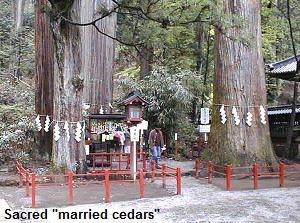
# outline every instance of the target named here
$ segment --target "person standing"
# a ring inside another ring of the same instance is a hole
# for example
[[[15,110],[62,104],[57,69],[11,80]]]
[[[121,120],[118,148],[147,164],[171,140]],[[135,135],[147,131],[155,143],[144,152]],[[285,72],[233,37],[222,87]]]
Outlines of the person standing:
[[[153,159],[156,163],[157,168],[158,161],[159,157],[160,159],[161,153],[161,149],[164,145],[164,141],[162,132],[160,128],[156,128],[152,130],[151,130],[149,135],[149,139],[148,141],[151,151],[152,157],[152,161]]]

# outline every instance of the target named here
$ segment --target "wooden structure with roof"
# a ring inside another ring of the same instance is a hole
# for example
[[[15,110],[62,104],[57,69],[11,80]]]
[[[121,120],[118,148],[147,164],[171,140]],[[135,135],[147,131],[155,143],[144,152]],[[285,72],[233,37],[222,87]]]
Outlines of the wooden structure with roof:
[[[86,145],[89,145],[89,153],[108,153],[118,150],[118,144],[115,139],[115,132],[120,131],[124,132],[127,128],[133,125],[142,122],[143,118],[144,107],[149,104],[141,95],[138,91],[132,91],[121,103],[121,105],[125,106],[125,113],[104,113],[96,114],[92,114],[88,116],[88,122],[86,132]],[[91,158],[88,154],[87,159],[88,165],[91,165]],[[109,158],[108,156],[104,163],[108,164]],[[96,163],[98,162],[96,159]]]
[[[144,108],[149,104],[141,95],[139,91],[132,91],[132,92],[128,94],[127,98],[124,99],[121,103],[121,105],[125,106],[125,113],[127,117],[127,122],[130,123],[136,123],[134,124],[141,122],[143,119]]]
[[[297,61],[296,61],[295,57],[290,57],[290,58],[277,62],[270,64],[266,65],[267,70],[266,71],[266,75],[267,73],[270,77],[277,78],[290,81],[295,81],[299,82],[300,80],[300,79],[296,72],[297,70]],[[297,60],[300,60],[300,54],[298,55],[297,56]],[[300,64],[298,64],[298,66],[300,66]],[[299,71],[300,69],[298,67],[298,69]]]
[[[295,119],[293,131],[291,136],[292,138],[293,150],[296,152],[292,152],[296,155],[300,156],[300,104],[297,104],[296,97],[294,96],[294,101],[292,105],[285,105],[268,108],[268,113],[270,128],[271,137],[276,153],[280,156],[285,147],[286,140],[288,133],[288,128],[290,127],[292,111],[295,110]],[[281,61],[266,65],[266,74],[273,78],[277,78],[289,81],[299,82],[300,80],[299,72],[300,68],[300,54]],[[297,87],[294,87],[294,91],[297,92]],[[298,95],[295,92],[294,95]]]

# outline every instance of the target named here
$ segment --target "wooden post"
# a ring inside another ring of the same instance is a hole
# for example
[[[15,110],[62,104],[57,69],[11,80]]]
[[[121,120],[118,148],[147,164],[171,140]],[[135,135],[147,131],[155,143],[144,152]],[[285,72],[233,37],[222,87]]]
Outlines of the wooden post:
[[[254,186],[254,190],[258,189],[258,166],[259,165],[255,164],[253,166],[253,174]]]
[[[197,158],[195,162],[195,176],[198,177],[200,176],[200,172],[201,162],[199,158]]]
[[[176,139],[175,144],[175,160],[178,160],[178,143]]]
[[[142,155],[143,155],[143,170],[146,171],[147,169],[146,158],[146,154],[144,151]]]
[[[30,207],[35,208],[36,206],[36,184],[35,179],[36,181],[36,176],[37,175],[33,174],[32,173],[31,178],[32,194],[31,193],[32,199],[32,206]]]
[[[139,129],[138,132],[140,130],[141,131],[140,138],[140,155],[139,159],[142,159],[143,157],[143,129]]]
[[[72,206],[74,204],[74,200],[73,187],[73,174],[74,173],[70,172],[68,174],[68,183],[69,197],[69,201]]]
[[[182,186],[181,175],[181,168],[177,168],[177,195],[181,195],[182,192],[181,191]]]
[[[212,175],[213,171],[212,167],[212,163],[210,160],[208,163],[208,183],[211,184],[212,182]]]
[[[139,177],[140,191],[140,198],[144,198],[145,188],[144,178],[144,174],[142,169],[140,169],[139,172]]]
[[[279,179],[280,183],[279,181],[280,187],[284,187],[285,181],[284,183],[285,176],[284,169],[285,167],[283,163],[280,163],[279,166]]]
[[[105,170],[105,201],[106,203],[110,202],[110,187],[109,174],[109,170]]]
[[[135,179],[136,181],[136,172],[137,168],[135,167],[137,167],[136,163],[137,159],[136,150],[136,141],[132,141],[134,142],[131,142],[131,150],[130,157],[131,155],[130,162],[131,175],[134,181]]]
[[[227,191],[231,191],[231,181],[232,169],[231,165],[227,165],[226,168],[226,189]]]
[[[166,176],[167,166],[164,162],[164,164],[162,164],[162,184],[163,188],[166,188]]]

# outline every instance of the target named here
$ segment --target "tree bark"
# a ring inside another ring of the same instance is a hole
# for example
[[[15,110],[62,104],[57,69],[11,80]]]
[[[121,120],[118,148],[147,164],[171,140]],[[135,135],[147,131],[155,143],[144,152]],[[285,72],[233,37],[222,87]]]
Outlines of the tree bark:
[[[101,106],[105,112],[110,112],[109,103],[112,103],[113,97],[113,77],[115,57],[115,51],[116,45],[115,41],[98,32],[95,27],[90,26],[86,27],[82,27],[82,51],[84,56],[83,59],[83,68],[86,79],[87,86],[84,91],[84,101],[91,104],[91,113],[99,113]],[[115,6],[112,0],[95,0],[93,1],[83,1],[83,6],[81,11],[83,22],[89,22],[101,16],[101,12],[98,12],[100,5],[110,11]],[[96,25],[100,30],[114,37],[116,36],[117,15],[114,12],[113,14],[97,22]]]
[[[58,122],[60,129],[60,134],[61,138],[57,141],[53,141],[53,152],[52,150],[53,162],[60,167],[66,167],[66,169],[75,171],[77,167],[83,167],[85,162],[84,138],[79,143],[74,138],[77,121],[83,126],[82,107],[83,87],[85,83],[82,82],[84,77],[81,71],[82,66],[81,55],[81,35],[79,27],[65,23],[58,19],[52,21],[52,25],[54,36],[55,51],[54,62],[54,96],[53,117],[56,123]],[[53,3],[53,8],[60,12],[63,11],[67,18],[74,21],[80,21],[80,16],[81,0],[75,0],[73,1],[66,1],[55,3]],[[66,134],[64,134],[63,127],[65,121],[71,123],[70,131],[71,137],[69,141],[67,139]]]
[[[265,75],[262,54],[261,37],[260,0],[249,1],[245,0],[228,1],[222,0],[223,9],[225,14],[229,16],[239,15],[245,19],[245,25],[241,27],[234,26],[233,18],[229,28],[220,27],[216,27],[215,31],[216,35],[215,42],[215,66],[213,108],[211,137],[209,143],[209,147],[205,152],[204,157],[217,163],[247,166],[255,163],[268,164],[272,164],[277,162],[271,144],[268,120],[266,112],[267,125],[260,122],[259,107],[261,104],[267,111],[266,96]],[[227,121],[224,125],[220,121],[220,104],[226,104],[225,108],[227,115]],[[237,106],[238,113],[241,120],[240,125],[235,125],[232,115],[232,106]],[[247,112],[251,112],[253,116],[253,123],[250,128],[245,122]],[[245,37],[246,41],[238,40],[242,37]]]
[[[53,112],[53,95],[54,69],[53,40],[52,33],[50,27],[50,19],[49,15],[45,11],[48,6],[48,0],[37,0],[35,7],[36,14],[35,19],[36,26],[35,33],[35,46],[36,58],[35,56],[36,64],[35,77],[36,81],[35,102],[36,114],[42,115],[41,118],[42,123],[44,123],[46,114],[52,118]],[[46,132],[42,130],[38,135],[38,142],[39,152],[40,156],[47,160],[51,159],[52,141],[52,131]]]

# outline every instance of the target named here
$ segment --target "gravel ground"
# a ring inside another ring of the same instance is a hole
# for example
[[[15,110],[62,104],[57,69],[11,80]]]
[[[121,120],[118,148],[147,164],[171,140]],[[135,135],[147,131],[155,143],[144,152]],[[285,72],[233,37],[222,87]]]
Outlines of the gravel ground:
[[[59,211],[73,212],[86,211],[103,211],[107,209],[108,215],[108,219],[99,220],[66,220],[58,219],[58,213],[53,213],[52,208],[48,208],[48,220],[43,220],[23,221],[27,223],[32,222],[49,222],[53,223],[68,222],[96,222],[101,223],[110,222],[128,222],[171,223],[227,222],[285,222],[300,222],[300,187],[288,188],[262,189],[254,191],[250,190],[236,191],[228,192],[220,189],[212,185],[204,184],[200,184],[198,180],[193,177],[187,176],[183,178],[182,195],[158,198],[150,198],[128,201],[117,202],[79,205],[59,208]],[[153,212],[153,219],[150,219],[148,214],[144,220],[130,219],[120,219],[116,220],[112,218],[113,212],[132,212],[132,208],[136,212]],[[167,186],[167,190],[174,191],[175,181]],[[34,209],[37,211],[42,211],[45,209]],[[28,211],[31,209],[23,209]]]
[[[96,192],[103,193],[103,189],[99,187],[85,190],[86,194],[81,194],[80,200],[75,201],[78,205],[65,207],[54,194],[58,192],[62,193],[61,189],[57,189],[49,194],[39,193],[40,200],[43,200],[43,196],[50,196],[54,197],[44,205],[38,201],[38,204],[41,208],[34,209],[34,211],[43,212],[47,208],[48,215],[46,220],[23,220],[24,223],[59,223],[78,222],[82,223],[91,222],[103,223],[124,222],[175,223],[226,222],[230,223],[241,222],[259,222],[280,222],[285,223],[300,222],[300,187],[297,180],[299,176],[295,176],[289,188],[269,188],[272,187],[278,187],[278,179],[264,180],[260,181],[259,186],[266,189],[252,190],[253,184],[251,179],[233,181],[233,187],[234,191],[229,192],[224,189],[224,179],[214,179],[214,185],[208,184],[206,179],[199,179],[189,176],[182,177],[182,195],[172,195],[176,189],[176,181],[168,181],[167,190],[162,190],[161,185],[161,181],[156,181],[155,183],[147,184],[149,188],[148,196],[143,199],[136,199],[136,191],[138,190],[134,185],[116,186],[112,195],[112,203],[107,203],[99,202],[100,198],[92,196]],[[13,211],[32,211],[32,209],[26,207],[30,206],[30,198],[24,198],[24,188],[10,187],[0,187],[0,198],[5,198]],[[74,215],[80,212],[100,212],[107,211],[107,219],[102,219],[92,220],[88,218],[79,220],[72,219],[68,220],[58,218],[58,213],[52,210],[57,209],[61,212],[67,212]],[[192,170],[194,166],[193,161],[179,163],[171,160],[165,160],[170,166],[180,166],[185,174]],[[2,221],[4,212],[0,209],[0,223],[12,223],[19,221],[6,220]],[[116,217],[120,212],[124,212],[124,219],[113,219],[113,213]],[[114,197],[119,190],[123,197]],[[136,219],[142,214],[145,219]],[[134,215],[135,219],[128,219]],[[56,203],[62,204],[56,207]],[[90,201],[88,204],[83,201]],[[124,196],[128,198],[124,200]]]

